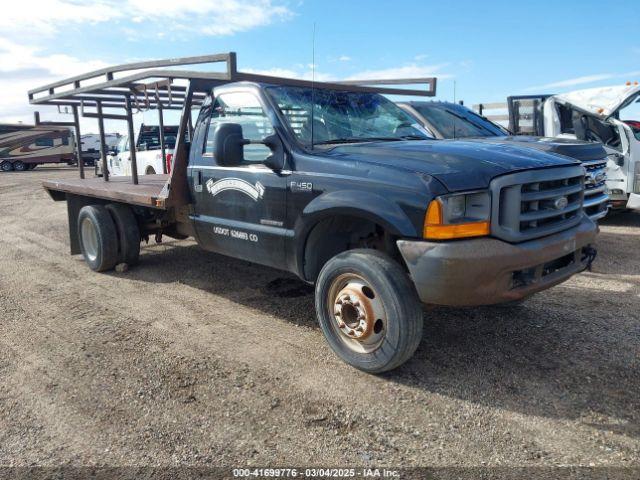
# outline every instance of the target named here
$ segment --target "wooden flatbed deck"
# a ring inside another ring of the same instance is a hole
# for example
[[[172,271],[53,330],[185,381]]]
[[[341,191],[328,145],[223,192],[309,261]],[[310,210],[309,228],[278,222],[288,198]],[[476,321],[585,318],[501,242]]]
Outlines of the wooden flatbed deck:
[[[138,185],[133,184],[130,176],[113,176],[107,181],[100,177],[83,179],[53,180],[43,182],[43,187],[50,192],[61,192],[110,200],[144,206],[164,209],[166,197],[163,190],[169,179],[169,174],[158,174],[154,175],[140,175]]]

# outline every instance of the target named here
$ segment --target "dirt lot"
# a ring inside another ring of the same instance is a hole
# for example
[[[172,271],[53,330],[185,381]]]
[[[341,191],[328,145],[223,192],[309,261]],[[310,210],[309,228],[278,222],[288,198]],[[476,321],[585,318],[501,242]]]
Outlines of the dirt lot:
[[[41,179],[76,176],[71,169],[48,167],[31,172],[0,174],[0,465],[174,465],[459,466],[640,465],[640,215],[620,214],[603,223],[599,243],[600,254],[594,269],[519,306],[464,309],[435,308],[425,311],[424,338],[414,358],[401,369],[378,378],[344,366],[329,350],[315,321],[312,290],[288,274],[201,251],[190,241],[145,245],[140,265],[126,273],[97,274],[90,271],[79,256],[69,256],[65,204],[52,202],[40,186]]]

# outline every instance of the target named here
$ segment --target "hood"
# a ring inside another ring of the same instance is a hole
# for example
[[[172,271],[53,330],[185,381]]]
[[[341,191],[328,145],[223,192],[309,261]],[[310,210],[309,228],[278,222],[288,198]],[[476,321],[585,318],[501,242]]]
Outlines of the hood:
[[[554,100],[570,104],[598,116],[602,118],[606,118],[616,113],[620,108],[624,106],[640,93],[640,84],[630,85],[591,88],[553,96]]]
[[[586,161],[599,160],[604,159],[607,153],[601,144],[596,142],[588,142],[579,140],[559,138],[538,137],[522,135],[520,136],[488,137],[477,140],[487,143],[499,143],[503,144],[512,143],[521,146],[534,149],[545,152],[558,154],[566,156],[582,162]]]
[[[377,142],[340,146],[326,152],[328,156],[365,163],[369,163],[413,171],[435,177],[451,192],[487,188],[494,177],[507,173],[531,169],[573,165],[577,163],[568,158],[520,146],[510,141],[501,142],[497,141],[491,142],[483,140],[427,140],[419,141]]]

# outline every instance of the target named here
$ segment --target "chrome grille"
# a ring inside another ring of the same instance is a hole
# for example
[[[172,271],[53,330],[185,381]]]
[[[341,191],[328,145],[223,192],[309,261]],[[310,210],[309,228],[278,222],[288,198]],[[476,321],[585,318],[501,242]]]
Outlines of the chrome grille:
[[[525,171],[496,178],[491,182],[492,200],[492,235],[510,242],[518,242],[543,237],[572,227],[578,224],[583,217],[584,183],[585,170],[580,166]]]
[[[586,170],[585,181],[584,203],[583,207],[585,212],[593,221],[603,217],[607,214],[607,205],[609,198],[607,193],[605,184],[606,180],[606,172],[607,158],[599,160],[582,162]]]

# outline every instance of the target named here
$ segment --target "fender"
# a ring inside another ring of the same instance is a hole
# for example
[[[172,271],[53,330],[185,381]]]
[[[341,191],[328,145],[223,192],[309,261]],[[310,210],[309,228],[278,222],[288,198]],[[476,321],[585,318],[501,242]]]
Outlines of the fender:
[[[348,215],[369,220],[378,224],[394,235],[405,237],[415,237],[421,235],[406,214],[399,206],[383,196],[369,192],[353,190],[341,190],[320,195],[310,202],[304,209],[301,216],[297,219],[294,227],[295,245],[295,262],[294,269],[303,278],[304,253],[308,236],[314,227],[322,220],[331,217],[341,215]]]

